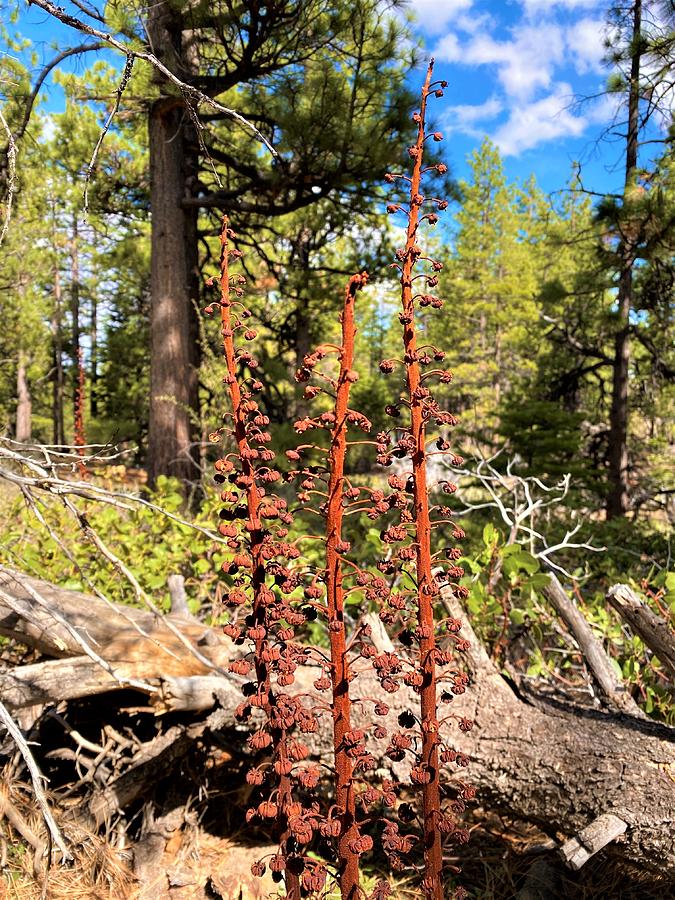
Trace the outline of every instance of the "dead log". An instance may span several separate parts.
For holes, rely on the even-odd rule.
[[[606,813],[591,823],[576,836],[565,843],[560,849],[560,854],[568,866],[575,870],[579,869],[594,855],[625,833],[628,824],[611,813]]]
[[[554,573],[549,572],[549,584],[542,589],[543,594],[567,626],[574,637],[602,697],[608,707],[618,712],[624,712],[640,718],[644,715],[622,682],[618,677],[602,644],[596,637],[586,619],[576,605],[568,596]]]
[[[126,682],[122,679],[118,680],[85,655],[12,668],[0,673],[0,697],[7,707],[13,711],[37,705],[56,704],[63,701],[90,696],[126,686]]]
[[[618,584],[610,588],[606,596],[608,602],[631,628],[652,651],[661,662],[671,678],[675,680],[675,635],[664,620],[654,613],[632,590],[628,585]]]
[[[466,694],[454,698],[447,710],[455,716],[475,720],[475,728],[468,734],[454,728],[449,738],[455,748],[471,757],[470,767],[458,774],[478,787],[481,803],[573,838],[602,815],[610,813],[627,824],[626,833],[603,852],[614,852],[632,863],[675,875],[675,748],[672,730],[642,718],[575,708],[552,700],[540,701],[536,708],[519,699],[491,662],[468,625],[462,630],[473,645],[465,657],[473,681]],[[125,676],[148,680],[148,695],[155,701],[157,712],[216,708],[220,730],[235,729],[234,706],[239,700],[237,677],[207,672],[167,630],[153,628],[153,639],[140,637],[128,623],[126,632],[118,631],[108,647],[98,646],[116,672],[122,665]],[[185,725],[168,745],[153,742],[151,759],[136,759],[130,772],[122,774],[114,790],[93,800],[88,812],[99,822],[155,784],[193,745],[195,737]],[[84,595],[52,588],[50,595],[60,610],[76,613],[78,626],[88,633],[100,636],[105,628],[96,619],[101,606]],[[234,652],[230,641],[197,623],[183,620],[181,625],[204,652],[221,663]],[[390,724],[402,710],[416,706],[417,698],[404,689],[386,698],[391,703]],[[379,684],[366,674],[359,678],[358,694],[380,696]],[[371,704],[355,705],[355,727],[362,723],[371,731]],[[316,672],[299,669],[296,688],[311,691]],[[313,736],[316,752],[327,751],[331,744],[326,721],[324,730]],[[464,619],[464,614],[450,593],[443,596],[453,616]],[[23,624],[15,621],[13,629],[21,631]],[[33,638],[25,627],[26,640]]]
[[[50,656],[61,657],[80,655],[82,651],[69,632],[49,614],[49,610],[36,604],[31,591],[37,592],[95,647],[110,643],[120,631],[136,626],[143,633],[152,629],[154,620],[152,614],[130,607],[120,607],[83,592],[62,589],[4,566],[0,566],[0,635],[15,639]]]
[[[628,827],[620,842],[612,843],[606,850],[640,866],[674,876],[675,868],[675,731],[652,721],[605,712],[583,709],[548,699],[539,701],[536,708],[518,699],[490,661],[454,597],[446,592],[444,596],[452,615],[465,621],[462,632],[473,644],[466,659],[474,681],[454,711],[474,718],[477,729],[467,735],[457,731],[455,745],[472,757],[467,776],[478,787],[482,805],[503,811],[539,825],[553,835],[557,831],[572,838],[606,812],[626,822]]]
[[[114,663],[130,677],[137,677],[147,661],[151,670],[156,671],[158,667],[169,674],[194,674],[211,670],[199,658],[219,667],[231,657],[231,642],[222,635],[193,618],[179,615],[157,616],[151,612],[117,604],[77,591],[67,590],[0,565],[0,635],[12,638],[38,650],[45,655],[60,658],[82,655],[82,645],[73,637],[73,630],[109,663]],[[175,629],[180,631],[184,641],[177,639]],[[70,629],[63,626],[62,620],[69,622]],[[195,648],[194,656],[189,651],[191,644]]]

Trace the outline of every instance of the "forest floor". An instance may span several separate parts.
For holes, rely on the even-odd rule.
[[[277,888],[268,878],[256,879],[250,873],[250,864],[269,848],[265,845],[252,845],[238,836],[236,828],[226,835],[192,821],[185,824],[167,845],[164,854],[140,885],[131,868],[132,846],[116,850],[114,836],[107,841],[94,833],[76,832],[66,824],[63,831],[78,845],[76,863],[66,866],[54,865],[48,874],[45,893],[44,873],[35,878],[32,853],[20,838],[0,829],[3,851],[0,891],[1,900],[136,900],[262,900],[275,895]],[[575,874],[556,869],[556,878],[541,885],[543,894],[519,893],[536,884],[536,861],[551,857],[542,850],[548,838],[530,824],[513,821],[476,809],[467,817],[472,839],[449,861],[463,870],[456,880],[476,900],[510,900],[514,898],[571,898],[581,900],[664,900],[675,896],[673,885],[645,881],[640,873],[601,855]],[[421,895],[405,878],[394,879],[393,900],[413,900]],[[376,859],[366,874],[366,886],[389,874],[378,868]],[[39,813],[33,809],[32,824],[39,830]],[[339,900],[337,894],[326,899]]]

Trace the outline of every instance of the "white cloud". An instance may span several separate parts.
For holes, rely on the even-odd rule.
[[[527,13],[553,11],[556,7],[562,9],[598,8],[598,0],[521,0],[522,5]]]
[[[454,20],[454,24],[457,24],[457,19],[459,15],[467,12],[473,4],[473,0],[412,0],[410,7],[416,15],[417,22],[422,29],[430,33],[436,34],[442,32],[444,28]]]
[[[42,126],[41,135],[41,139],[45,142],[51,141],[55,135],[57,126],[57,123],[53,115],[47,114],[40,118],[40,121]]]
[[[576,92],[594,94],[601,83],[605,50],[606,23],[599,13],[597,0],[520,0],[521,18],[505,32],[497,32],[496,4],[492,4],[491,13],[485,14],[475,9],[475,0],[411,0],[425,30],[437,35],[433,55],[442,63],[452,63],[469,73],[471,68],[482,68],[481,78],[493,86],[491,96],[483,103],[454,105],[443,116],[445,129],[478,137],[488,131],[505,155],[516,155],[541,144],[563,138],[578,137],[589,128],[612,121],[611,109],[599,99],[582,105],[575,104]]]
[[[563,61],[565,48],[564,34],[561,27],[551,22],[537,27],[527,25],[513,30],[513,40],[499,41],[486,34],[476,35],[462,46],[452,32],[440,41],[435,52],[439,59],[472,65],[494,65],[498,67],[497,76],[508,96],[526,99],[533,95],[539,88],[550,88],[555,67]]]
[[[459,39],[453,32],[450,32],[442,38],[434,50],[433,54],[437,60],[448,62],[458,62],[463,60],[463,50],[461,49]]]
[[[443,116],[444,126],[448,132],[457,131],[467,134],[478,136],[484,133],[485,128],[477,127],[480,123],[493,121],[504,110],[503,102],[497,96],[492,96],[482,104],[475,104],[457,105],[449,109]]]
[[[607,33],[607,24],[601,19],[583,18],[567,28],[565,34],[565,38],[568,50],[577,72],[581,74],[602,71],[604,57],[606,53],[605,40]]]
[[[587,127],[589,121],[586,116],[574,114],[571,107],[573,100],[573,91],[569,84],[559,83],[552,93],[534,102],[516,105],[511,110],[508,120],[496,130],[492,138],[504,155],[517,155],[542,143],[550,141],[562,136],[568,137],[581,135]]]

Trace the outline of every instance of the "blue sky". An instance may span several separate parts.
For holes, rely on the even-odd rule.
[[[611,191],[621,186],[621,143],[598,142],[614,115],[613,101],[602,94],[609,72],[603,62],[606,2],[595,0],[410,0],[408,8],[415,16],[414,28],[423,39],[427,53],[436,56],[436,74],[450,83],[444,98],[435,107],[436,124],[446,134],[445,152],[452,171],[458,178],[468,176],[466,159],[487,134],[501,149],[509,178],[526,179],[532,172],[545,192],[562,190],[569,177],[573,161],[581,162],[584,185],[595,191]],[[54,52],[54,46],[69,46],[75,34],[40,10],[23,4],[18,29],[32,40],[39,56],[48,59]],[[60,109],[61,91],[48,82],[44,109]],[[81,69],[93,61],[90,55],[68,62],[68,68]],[[423,73],[416,73],[410,81],[417,87]],[[109,60],[118,59],[114,54],[105,54]],[[582,103],[581,98],[596,97]]]
[[[411,7],[428,52],[436,57],[436,74],[450,82],[444,98],[445,107],[436,113],[447,139],[446,148],[449,163],[458,177],[467,175],[466,158],[486,134],[497,144],[504,157],[508,177],[524,179],[534,173],[541,187],[549,193],[565,186],[573,161],[581,162],[584,186],[597,191],[612,190],[621,183],[621,145],[597,141],[614,117],[615,103],[602,94],[609,71],[603,62],[607,4],[596,0],[412,0]]]

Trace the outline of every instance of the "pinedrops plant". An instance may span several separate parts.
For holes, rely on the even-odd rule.
[[[227,485],[220,496],[224,503],[220,531],[228,540],[233,556],[222,566],[233,581],[224,603],[235,613],[224,630],[238,645],[246,645],[249,651],[229,665],[233,672],[252,679],[244,684],[245,700],[236,711],[242,721],[250,720],[254,708],[263,712],[263,722],[247,741],[257,763],[246,773],[249,784],[262,789],[260,802],[246,813],[247,822],[259,820],[271,827],[279,843],[279,852],[268,861],[275,880],[285,880],[286,896],[298,900],[304,891],[321,890],[326,878],[323,866],[300,850],[312,840],[315,807],[308,807],[300,798],[298,788],[312,789],[319,780],[318,766],[297,765],[307,758],[309,750],[297,734],[316,732],[317,718],[286,688],[294,683],[297,666],[303,661],[304,652],[293,640],[296,628],[307,620],[294,596],[300,580],[289,565],[299,554],[296,547],[286,540],[292,519],[285,500],[269,490],[282,476],[273,466],[275,455],[270,448],[269,420],[255,398],[264,387],[258,379],[243,373],[256,371],[257,362],[246,345],[257,336],[248,323],[251,313],[242,302],[244,276],[230,274],[229,262],[242,254],[228,245],[234,235],[224,217],[221,237],[220,320],[231,412],[226,418],[228,423],[211,436],[215,442],[225,433],[235,448],[215,462],[216,480]],[[262,859],[252,867],[253,874],[263,874],[268,862]],[[205,309],[213,313],[215,303]]]
[[[397,423],[395,445],[390,434],[381,434],[378,461],[387,466],[396,458],[409,460],[406,476],[392,475],[388,482],[401,496],[394,506],[399,509],[399,523],[389,525],[382,538],[390,546],[400,545],[400,549],[382,563],[385,573],[406,573],[414,587],[397,595],[395,607],[401,611],[395,615],[385,612],[384,619],[392,623],[398,617],[404,626],[398,637],[411,648],[417,645],[417,663],[403,677],[420,696],[419,714],[401,723],[419,730],[414,740],[405,733],[398,742],[418,747],[410,779],[421,788],[424,861],[424,892],[428,900],[443,900],[442,836],[453,833],[460,838],[454,819],[442,805],[441,763],[453,761],[463,766],[467,759],[442,744],[441,725],[439,714],[438,684],[440,680],[452,682],[448,698],[465,690],[466,677],[453,669],[439,676],[439,668],[453,663],[454,655],[437,644],[437,630],[455,638],[455,649],[462,651],[469,645],[456,635],[461,624],[453,620],[435,623],[435,609],[442,583],[449,582],[459,596],[467,590],[456,583],[463,573],[453,562],[462,554],[456,546],[444,550],[444,567],[432,548],[432,528],[451,524],[448,509],[431,505],[427,473],[428,447],[430,424],[441,428],[456,424],[455,416],[440,409],[428,385],[435,379],[448,384],[452,376],[448,371],[429,367],[443,360],[445,354],[437,348],[419,345],[418,336],[420,309],[442,307],[442,301],[429,291],[436,287],[441,264],[425,255],[419,243],[421,224],[436,225],[439,210],[447,209],[447,201],[422,194],[422,177],[431,170],[444,174],[445,165],[424,166],[425,145],[428,140],[441,141],[442,134],[424,130],[428,97],[442,95],[446,82],[432,82],[433,59],[429,66],[422,93],[420,110],[413,117],[418,129],[415,143],[408,150],[413,166],[411,175],[387,175],[386,180],[402,179],[410,184],[408,204],[389,204],[389,213],[402,212],[407,218],[405,246],[397,251],[395,266],[400,275],[403,359],[406,386],[400,401],[386,409],[397,420],[403,408],[407,410],[407,422]],[[447,452],[451,446],[442,434],[437,441],[437,452]],[[385,374],[394,371],[396,360],[383,360],[380,368]],[[452,537],[458,541],[465,535],[459,527],[451,526]],[[456,485],[445,482],[444,491],[453,493]],[[463,787],[464,798],[471,796],[474,789]],[[463,798],[455,800],[455,809],[461,809]],[[461,720],[460,727],[469,728],[471,723]]]
[[[350,547],[343,537],[345,505],[358,499],[360,491],[344,484],[349,424],[368,432],[370,421],[349,407],[350,388],[359,377],[353,368],[354,360],[355,324],[354,308],[357,291],[367,283],[367,273],[352,276],[347,285],[341,317],[342,345],[323,345],[304,358],[304,364],[296,375],[296,381],[305,382],[313,375],[323,381],[324,385],[307,385],[304,398],[311,399],[328,391],[333,397],[333,408],[313,418],[308,417],[295,423],[297,432],[322,429],[330,433],[327,450],[313,443],[288,452],[289,459],[300,460],[300,451],[311,451],[326,454],[325,492],[315,489],[317,467],[303,468],[295,474],[304,478],[301,499],[310,500],[309,490],[321,497],[321,510],[325,521],[325,567],[319,574],[325,585],[326,599],[325,614],[330,647],[330,664],[325,667],[325,677],[314,682],[318,690],[331,689],[331,706],[333,725],[335,804],[332,816],[325,820],[325,829],[335,840],[337,876],[343,900],[356,900],[361,894],[359,887],[359,857],[372,847],[372,838],[361,833],[357,819],[355,767],[368,768],[372,760],[363,743],[363,731],[352,728],[350,682],[352,678],[345,623],[345,593],[343,557]],[[334,353],[339,359],[339,371],[336,378],[315,369],[319,360]],[[308,590],[319,598],[324,591],[314,583]]]
[[[299,557],[298,541],[321,536],[314,533],[291,542],[288,529],[293,518],[284,499],[270,491],[281,476],[275,466],[268,420],[255,397],[264,388],[254,374],[257,363],[246,345],[257,336],[249,323],[250,313],[241,302],[243,277],[230,275],[229,262],[241,254],[228,246],[233,234],[223,222],[219,306],[231,412],[213,439],[227,433],[233,448],[216,462],[216,479],[224,484],[221,531],[234,555],[223,566],[233,583],[224,600],[233,615],[225,630],[246,652],[230,665],[233,672],[253,678],[244,685],[245,700],[236,712],[247,721],[256,707],[264,718],[248,744],[258,758],[246,778],[260,793],[260,802],[247,811],[247,821],[262,820],[276,833],[280,849],[268,862],[277,881],[284,877],[287,897],[324,896],[329,867],[308,853],[309,846],[332,840],[336,859],[335,871],[344,900],[360,898],[359,859],[373,847],[372,831],[378,826],[393,869],[402,869],[420,840],[413,824],[418,817],[407,796],[411,789],[422,794],[421,823],[424,864],[423,890],[429,900],[443,898],[442,835],[467,839],[454,818],[474,789],[460,783],[457,798],[445,803],[450,790],[442,781],[441,765],[451,763],[463,768],[469,760],[446,744],[441,732],[454,717],[439,715],[438,686],[448,684],[440,699],[446,702],[465,690],[467,679],[455,664],[455,651],[466,649],[457,620],[435,618],[440,586],[447,582],[461,596],[458,546],[432,550],[432,528],[449,528],[456,542],[464,536],[445,506],[431,506],[426,467],[430,453],[446,453],[451,445],[442,433],[433,452],[427,448],[432,423],[441,428],[455,424],[455,417],[441,409],[427,385],[435,378],[448,384],[451,374],[435,365],[445,357],[438,348],[418,345],[418,312],[425,307],[441,308],[442,301],[428,291],[436,287],[441,264],[424,255],[417,241],[421,224],[434,225],[448,202],[421,194],[422,176],[431,169],[444,173],[444,165],[423,166],[425,140],[442,138],[424,131],[428,96],[442,94],[443,82],[431,82],[432,62],[423,89],[416,144],[409,148],[413,175],[388,175],[386,180],[405,179],[410,188],[408,204],[390,203],[388,211],[407,215],[406,244],[397,254],[402,300],[403,359],[381,361],[385,375],[401,363],[405,374],[403,395],[385,411],[398,421],[394,429],[377,435],[377,462],[385,467],[405,458],[408,470],[388,476],[389,491],[367,485],[355,486],[345,474],[348,447],[365,441],[348,439],[348,428],[370,431],[369,419],[349,406],[350,387],[358,378],[354,365],[354,302],[366,274],[351,277],[344,296],[341,345],[324,343],[306,357],[296,379],[306,383],[305,398],[323,397],[323,411],[295,422],[297,433],[314,432],[314,440],[286,453],[301,465],[286,478],[297,483],[297,501],[324,518],[325,564],[313,569]],[[308,761],[309,749],[300,736],[317,730],[323,706],[316,698],[287,692],[299,665],[311,660],[323,673],[313,681],[316,692],[330,691],[334,757],[333,803],[326,811],[307,791],[317,787],[322,769]],[[343,533],[344,517],[349,513],[384,519],[381,536],[387,552],[378,564],[379,573],[364,572]],[[350,684],[369,665],[386,695],[407,687],[420,696],[419,711],[403,710],[391,735],[382,720],[391,710],[382,697],[351,696]],[[380,652],[356,611],[350,635],[345,625],[346,596],[379,607],[381,621],[391,628],[399,648]],[[371,777],[379,762],[367,745],[370,735],[390,739],[379,765],[410,760],[410,783],[404,784],[391,771],[375,786]],[[326,624],[330,654],[295,643],[295,629],[316,617]],[[337,375],[331,376],[318,364],[333,353],[338,361]],[[392,892],[382,881],[370,897],[381,900]],[[363,725],[365,708],[373,711],[372,725]],[[252,871],[264,873],[266,860],[259,860]],[[354,704],[359,706],[360,727],[355,727]],[[461,719],[458,727],[468,730],[472,723]],[[410,417],[398,422],[404,408]]]

